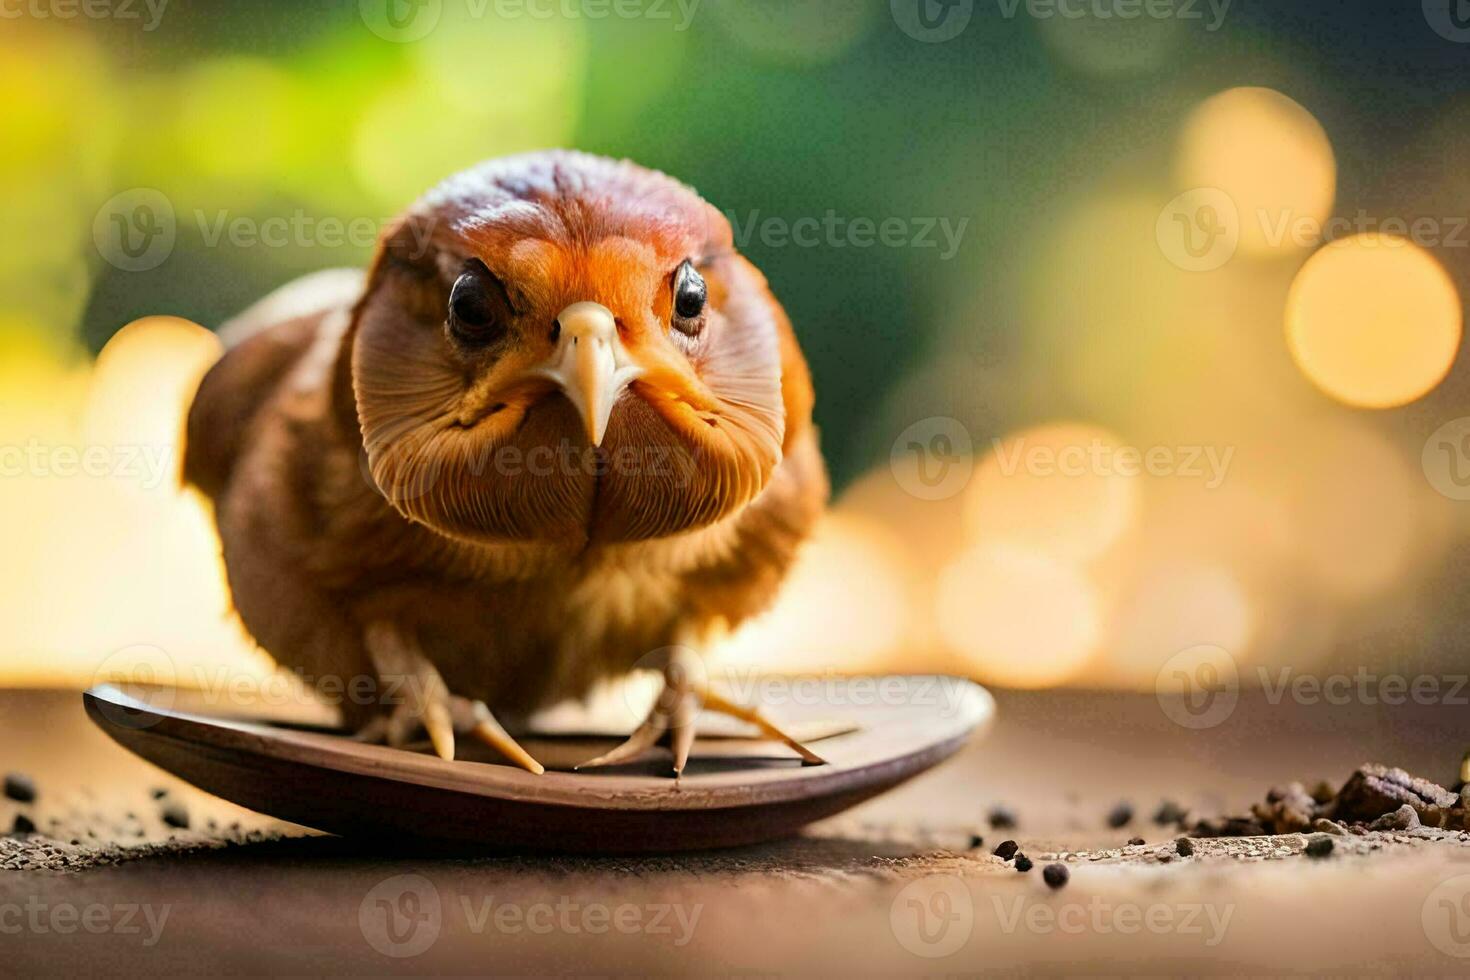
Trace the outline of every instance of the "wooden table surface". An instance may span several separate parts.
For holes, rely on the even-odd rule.
[[[4,824],[22,811],[59,841],[46,853],[69,870],[0,870],[0,953],[7,974],[394,973],[964,974],[975,973],[1470,974],[1470,847],[1457,835],[1382,834],[1348,840],[1326,861],[1306,858],[1301,836],[1200,841],[1195,856],[1160,862],[1174,836],[1149,819],[1164,796],[1203,813],[1242,812],[1274,783],[1343,778],[1362,761],[1386,762],[1447,783],[1470,736],[1463,706],[1299,705],[1246,694],[1226,722],[1196,731],[1173,724],[1151,696],[1085,692],[999,693],[999,720],[988,736],[936,771],[791,840],[763,846],[664,857],[592,858],[457,854],[315,836],[206,797],[126,754],[87,723],[76,692],[0,691],[0,769],[31,774],[40,793],[31,807],[0,799]],[[37,861],[37,839],[0,839],[0,868]],[[1024,875],[989,853],[1003,837],[1014,837],[1037,866]],[[1053,892],[1040,880],[1041,865],[1060,858],[1072,870],[1068,886]],[[983,818],[999,802],[1020,818],[1014,831],[992,831]],[[1138,812],[1126,828],[1107,828],[1105,816],[1122,800]],[[189,829],[170,828],[159,817],[170,804],[188,815]],[[986,847],[970,849],[970,834],[984,834]]]

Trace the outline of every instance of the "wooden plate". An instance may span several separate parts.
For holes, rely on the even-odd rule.
[[[484,847],[590,853],[662,852],[739,845],[782,837],[891,788],[949,757],[993,715],[993,701],[984,689],[959,678],[932,676],[825,679],[805,697],[793,696],[767,709],[772,718],[804,732],[829,765],[804,767],[783,745],[721,731],[706,714],[683,778],[669,778],[667,754],[626,766],[583,772],[559,771],[617,744],[617,735],[561,735],[520,740],[549,770],[540,777],[497,761],[441,760],[423,752],[365,744],[322,730],[211,717],[173,708],[174,696],[137,696],[106,684],[84,693],[85,708],[94,722],[125,748],[204,790],[248,808],[305,826],[345,835],[370,834],[445,841]]]

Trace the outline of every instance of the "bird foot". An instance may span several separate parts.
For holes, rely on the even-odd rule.
[[[388,714],[371,720],[358,734],[359,739],[384,742],[392,747],[402,747],[421,729],[426,732],[436,754],[449,762],[455,758],[456,734],[467,735],[481,741],[524,769],[539,775],[545,768],[509,735],[483,702],[451,695],[438,671],[416,646],[388,623],[374,623],[367,631],[367,645],[385,692],[397,691],[401,699]]]
[[[826,761],[770,721],[759,711],[728,700],[703,681],[703,673],[692,651],[676,648],[664,670],[664,687],[643,721],[625,741],[610,751],[578,765],[577,770],[624,763],[636,759],[667,735],[673,756],[672,774],[677,777],[683,773],[696,732],[695,719],[702,708],[730,716],[755,726],[767,737],[784,743],[800,756],[805,765],[823,765]]]

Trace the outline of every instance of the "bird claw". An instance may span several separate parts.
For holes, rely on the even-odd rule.
[[[380,677],[393,677],[403,682],[397,687],[405,692],[404,698],[386,717],[372,720],[359,733],[360,738],[383,741],[393,747],[403,747],[421,727],[427,734],[436,754],[447,761],[454,761],[456,733],[469,735],[494,749],[517,765],[537,775],[544,773],[544,767],[509,735],[483,702],[452,696],[434,665],[395,629],[385,624],[374,624],[367,632],[368,647]]]
[[[610,751],[574,767],[579,770],[628,762],[640,756],[667,735],[673,756],[672,773],[677,778],[685,769],[696,731],[695,719],[702,708],[730,716],[753,725],[769,738],[782,742],[795,751],[806,765],[825,765],[825,760],[782,730],[757,710],[730,701],[705,684],[691,679],[700,675],[695,664],[676,654],[665,669],[665,686],[643,721],[625,741]]]

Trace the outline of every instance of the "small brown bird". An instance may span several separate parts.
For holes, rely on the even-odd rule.
[[[623,745],[586,765],[626,762],[668,735],[676,774],[685,767],[699,705],[750,721],[812,762],[822,761],[752,709],[731,702],[699,680],[694,660],[711,635],[767,607],[822,510],[829,489],[813,426],[810,376],[787,317],[759,272],[735,251],[728,220],[687,186],[637,165],[571,152],[545,152],[488,162],[444,181],[386,231],[368,274],[321,273],[282,288],[221,329],[230,350],[205,378],[189,412],[184,476],[213,499],[232,595],[241,620],[264,650],[308,679],[338,678],[347,722],[398,746],[423,726],[439,756],[453,758],[455,734],[473,734],[534,773],[542,770],[496,720],[515,720],[644,664],[662,668],[666,686],[646,719]]]

